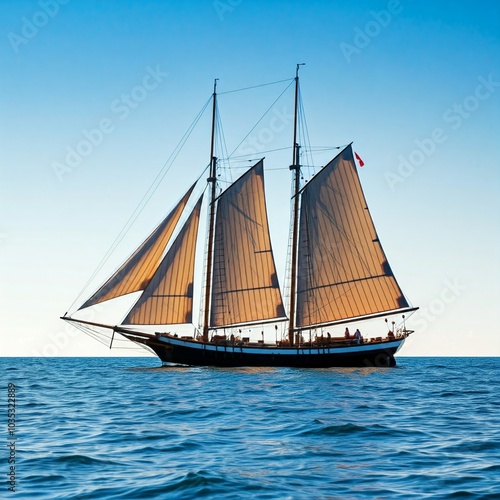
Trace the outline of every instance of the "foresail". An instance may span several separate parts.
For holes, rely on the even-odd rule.
[[[299,233],[298,279],[297,294],[297,327],[303,328],[409,307],[396,281],[380,243],[364,197],[355,164],[351,145],[336,157],[306,185],[301,195],[301,211]]]
[[[127,324],[154,325],[161,324],[183,324],[192,322],[193,290],[195,251],[202,197],[200,197],[194,209],[165,256],[153,277],[141,296],[122,323]]]
[[[270,240],[265,199],[263,171],[263,161],[261,160],[233,184],[220,196],[217,207],[216,220],[210,326],[216,327],[281,318],[286,317],[280,292]]]
[[[79,309],[85,308],[101,302],[125,295],[134,292],[145,289],[157,269],[167,245],[192,192],[195,186],[193,185],[174,208],[141,245],[107,281],[99,290],[82,305]]]

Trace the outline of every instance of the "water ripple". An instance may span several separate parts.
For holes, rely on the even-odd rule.
[[[499,498],[500,451],[498,401],[500,360],[492,358],[402,358],[397,369],[329,369],[315,370],[287,369],[160,367],[154,358],[28,359],[0,359],[2,378],[17,385],[16,457],[17,499],[112,499],[167,498],[258,499]]]

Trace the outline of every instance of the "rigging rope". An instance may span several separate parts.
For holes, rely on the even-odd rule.
[[[259,154],[269,153],[279,151],[292,149],[292,146],[288,146],[286,147],[278,148],[262,151]],[[250,154],[235,156],[231,157],[233,160],[241,158],[247,158],[245,157],[255,156],[256,153],[252,153]],[[251,160],[238,160],[247,162]],[[231,158],[229,157],[224,160],[228,160]],[[288,167],[285,168],[288,169]]]
[[[199,112],[164,164],[137,206],[132,213],[122,229],[117,236],[109,249],[91,276],[82,288],[68,310],[69,312],[73,308],[84,292],[111,256],[142,212],[170,169],[188,139],[201,118],[204,112],[211,101],[212,97],[210,97]],[[197,180],[204,174],[205,169]]]
[[[84,292],[104,266],[140,215],[149,201],[156,191],[173,164],[185,144],[207,108],[212,99],[211,95],[197,115],[158,173],[148,189],[130,216],[104,256],[90,277],[82,288],[67,311],[71,311],[75,305],[80,299]],[[226,157],[222,161],[229,161],[234,153],[248,137],[293,83],[296,79],[286,79],[272,82],[228,91],[220,93],[220,95],[238,92],[277,84],[285,82],[290,82],[287,86],[268,108],[247,134],[231,153],[227,155],[227,149],[225,139],[223,135],[222,125],[219,118],[216,124],[222,135],[220,145]],[[279,148],[268,152],[276,151],[290,148]],[[201,178],[208,167],[207,166],[197,180]],[[235,158],[241,158],[241,156]]]
[[[106,334],[95,329],[89,326],[78,323],[72,323],[72,327],[73,326],[78,329],[91,338],[96,341],[108,348],[110,347],[109,343],[111,338],[111,334]],[[125,349],[130,350],[141,351],[144,349],[148,350],[144,345],[135,343],[134,347],[117,346],[116,344],[121,343],[126,343],[126,346],[130,344],[129,340],[124,338],[118,333],[116,333],[114,338],[113,345],[114,349]]]
[[[218,157],[218,161],[219,171],[224,170],[225,174],[232,183],[231,167],[229,163],[229,157],[227,149],[226,141],[221,118],[218,104],[217,102],[216,123],[216,129],[217,131],[216,136],[218,144],[217,149],[221,151],[224,155],[222,158]],[[217,182],[227,182],[228,179],[222,180],[218,177]]]
[[[217,95],[222,95],[232,93],[249,90],[252,89],[272,85],[289,81],[293,82],[294,81],[293,77],[292,79],[286,79],[278,81],[267,83],[257,85],[238,89],[222,92]]]
[[[229,158],[231,158],[234,153],[249,136],[257,126],[269,112],[274,106],[276,103],[284,94],[292,84],[293,82],[294,84],[294,79],[293,79],[275,100],[268,108],[258,121],[255,124],[247,134],[234,149],[228,157]],[[289,80],[285,80],[283,81],[287,81]]]

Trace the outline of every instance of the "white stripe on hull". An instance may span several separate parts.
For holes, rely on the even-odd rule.
[[[191,349],[220,352],[230,352],[246,354],[268,355],[273,356],[279,355],[284,356],[336,354],[351,353],[360,353],[378,350],[382,348],[387,349],[396,349],[395,353],[400,349],[404,342],[405,338],[389,341],[371,343],[367,343],[345,347],[324,346],[304,347],[292,347],[282,348],[271,346],[252,347],[232,345],[212,344],[160,336],[157,340],[161,343],[168,345],[178,346]]]

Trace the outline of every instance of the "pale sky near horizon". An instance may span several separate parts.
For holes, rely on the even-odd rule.
[[[421,307],[407,325],[415,330],[400,355],[500,355],[500,327],[495,317],[500,299],[500,207],[500,2],[446,2],[399,0],[320,1],[230,0],[185,1],[3,0],[0,4],[1,117],[0,322],[0,356],[57,355],[127,355],[127,351],[112,351],[65,325],[59,318],[76,298],[211,93],[214,78],[219,78],[220,113],[228,150],[232,151],[288,83],[227,95],[222,92],[294,77],[296,63],[307,63],[301,70],[301,89],[311,146],[339,146],[352,142],[365,163],[359,175],[380,239],[400,286],[413,305]],[[291,144],[293,95],[290,87],[238,151],[266,157],[266,183],[270,196],[271,227],[279,272],[283,274],[286,240],[290,153],[276,154],[266,152]],[[134,226],[88,291],[89,296],[151,230],[202,171],[209,159],[209,116],[205,113],[190,141]],[[319,155],[317,161],[325,163],[329,158]]]

